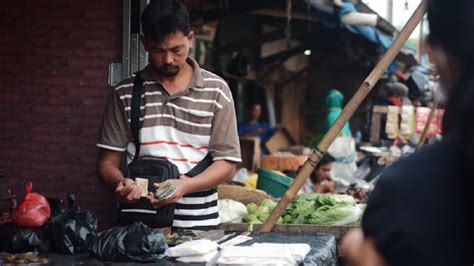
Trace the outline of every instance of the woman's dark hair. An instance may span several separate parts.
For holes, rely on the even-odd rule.
[[[145,37],[149,37],[155,41],[160,42],[168,35],[181,30],[186,37],[190,30],[189,14],[184,4],[179,0],[152,0],[149,5],[145,8],[141,16],[142,28]]]
[[[331,163],[335,161],[336,160],[331,154],[327,153],[325,155],[320,161],[316,167],[316,169],[318,169],[322,166],[328,163]]]
[[[472,221],[473,211],[473,201],[467,197],[472,194],[471,190],[474,184],[474,178],[472,178],[471,168],[474,163],[474,53],[474,0],[468,0],[449,1],[443,0],[428,0],[428,17],[430,29],[430,34],[429,41],[431,45],[442,48],[448,58],[459,64],[459,78],[452,89],[450,88],[443,124],[444,137],[447,142],[455,148],[456,158],[459,165],[456,173],[453,173],[453,178],[452,182],[461,189],[466,201],[458,203],[465,206],[471,220],[466,223],[471,225],[466,234],[473,234]]]

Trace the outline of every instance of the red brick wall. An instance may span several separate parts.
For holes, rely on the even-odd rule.
[[[108,63],[121,61],[122,0],[17,0],[13,1],[1,0],[0,5],[0,29],[1,34],[0,47],[0,169],[8,174],[11,186],[19,199],[24,195],[24,183],[32,181],[34,190],[46,196],[64,198],[69,191],[75,193],[81,208],[97,210],[101,229],[112,224],[115,211],[113,195],[104,189],[97,179],[95,172],[95,164],[97,157],[96,143],[100,121],[106,99],[112,89],[107,85]]]

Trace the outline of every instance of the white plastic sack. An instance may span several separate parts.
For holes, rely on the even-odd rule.
[[[251,246],[254,247],[264,247],[270,249],[274,249],[278,248],[289,249],[292,254],[293,258],[299,263],[304,261],[304,260],[307,255],[311,250],[311,249],[310,245],[302,243],[285,244],[275,243],[255,243]]]
[[[217,249],[208,253],[202,255],[188,256],[180,257],[176,258],[176,261],[187,263],[206,263],[212,260],[218,253]]]
[[[240,222],[241,222],[241,218],[247,214],[248,212],[246,207],[243,203],[229,199],[221,199],[219,200],[218,201],[218,209],[220,220],[221,223],[225,223],[233,221]]]
[[[334,141],[328,149],[327,152],[333,156],[337,160],[333,163],[331,173],[331,178],[336,184],[336,192],[345,191],[351,182],[351,178],[353,174],[357,169],[356,160],[356,146],[355,141],[352,137],[348,136],[338,136]]]
[[[217,250],[218,244],[210,240],[204,239],[200,240],[194,240],[182,243],[182,244],[170,248],[165,251],[165,255],[172,257],[196,256],[202,255]]]
[[[277,266],[282,265],[297,265],[297,262],[294,258],[290,250],[282,247],[269,247],[261,246],[263,247],[247,246],[229,246],[222,249],[220,255],[217,259],[216,263],[219,265],[273,265]]]

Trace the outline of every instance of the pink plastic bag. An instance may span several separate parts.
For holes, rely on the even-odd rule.
[[[25,184],[26,192],[25,196],[21,203],[13,210],[12,215],[12,222],[15,226],[26,227],[40,227],[44,225],[50,217],[51,211],[50,206],[46,198],[40,194],[32,192],[32,183]]]

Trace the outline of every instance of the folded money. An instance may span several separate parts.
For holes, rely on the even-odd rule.
[[[172,183],[170,181],[166,181],[162,186],[155,191],[155,198],[157,198],[159,200],[164,200],[170,198],[176,191],[176,186]]]

